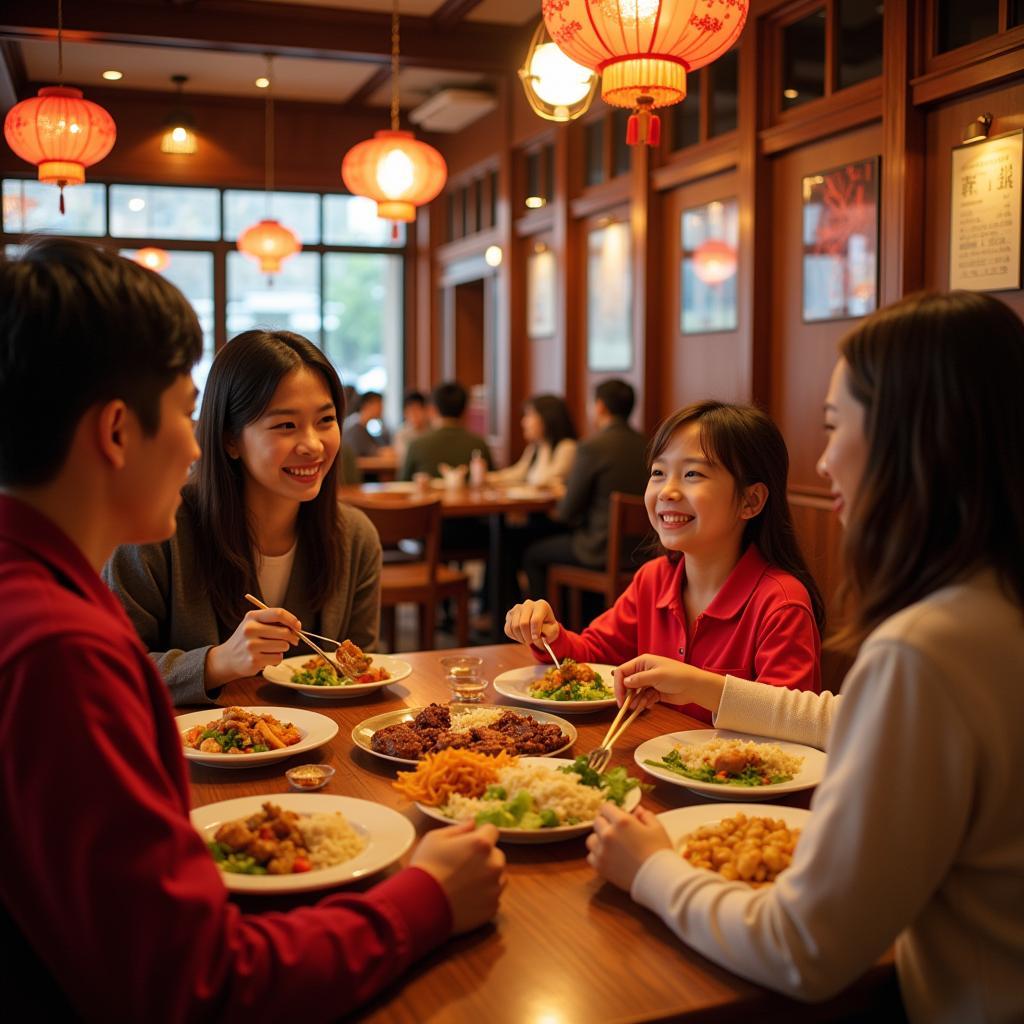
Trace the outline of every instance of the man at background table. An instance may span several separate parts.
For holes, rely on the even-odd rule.
[[[118,602],[97,573],[117,544],[162,540],[170,535],[189,466],[199,455],[191,424],[196,394],[189,372],[202,350],[197,317],[180,292],[158,275],[102,249],[56,239],[37,244],[16,262],[0,262],[0,711],[0,816],[9,831],[0,851],[0,941],[5,949],[5,1004],[31,1007],[39,1017],[142,1020],[335,1019],[394,982],[407,966],[451,935],[481,925],[494,914],[503,880],[504,856],[495,848],[496,830],[449,829],[429,834],[413,854],[412,865],[361,895],[336,895],[291,912],[245,916],[229,900],[220,874],[189,821],[189,789],[180,740],[165,687]]]

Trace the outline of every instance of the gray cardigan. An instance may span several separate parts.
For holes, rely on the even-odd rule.
[[[117,548],[103,571],[103,578],[120,600],[167,683],[174,705],[213,704],[205,683],[206,654],[211,647],[227,640],[238,624],[221,628],[208,595],[199,590],[194,571],[194,522],[184,503],[178,511],[176,534],[169,540],[158,544],[126,545]],[[350,506],[338,504],[344,574],[339,586],[318,614],[307,603],[310,554],[299,545],[283,604],[310,630],[328,636],[349,639],[362,648],[372,648],[377,641],[380,612],[381,545],[376,530],[364,513]]]

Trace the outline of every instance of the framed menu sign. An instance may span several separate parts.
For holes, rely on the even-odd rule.
[[[1024,152],[1024,130],[1018,130],[983,141],[954,148],[952,156],[950,255],[949,287],[978,291],[1017,289],[1021,287],[1022,201],[1022,156]]]

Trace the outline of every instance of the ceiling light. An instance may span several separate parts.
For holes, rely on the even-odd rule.
[[[544,207],[547,202],[545,198],[540,196],[530,196],[525,199],[525,206],[530,209],[538,209]]]
[[[128,207],[131,212],[140,212],[145,208],[146,204],[145,198],[137,197],[133,197],[128,202]]]
[[[534,34],[523,65],[518,72],[528,102],[532,110],[544,119],[565,123],[578,118],[589,109],[597,89],[600,77],[596,72],[573,61],[547,35],[544,23],[542,19]]]
[[[109,69],[102,72],[102,78],[109,81],[118,81],[123,78],[123,74],[120,70]]]
[[[784,98],[788,100],[792,100],[798,98],[799,94],[798,90],[792,88],[788,88],[783,91]]]
[[[179,106],[171,114],[165,123],[160,149],[163,153],[179,155],[194,155],[198,147],[193,118],[181,105],[183,88],[188,76],[174,75],[170,78],[177,88]]]
[[[266,89],[270,87],[270,82],[269,78],[261,76],[256,79],[254,84],[258,88],[262,89]]]

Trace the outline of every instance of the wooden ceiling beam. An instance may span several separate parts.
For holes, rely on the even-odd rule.
[[[481,0],[444,0],[440,7],[431,15],[431,20],[439,26],[446,28],[461,23],[470,12],[480,4]]]
[[[250,3],[237,0],[208,0],[200,5],[186,7],[129,0],[90,0],[66,5],[64,13],[65,38],[71,41],[163,46],[176,48],[274,54],[281,56],[387,63],[390,50],[390,14],[277,3]],[[485,23],[440,24],[431,18],[406,16],[402,18],[402,66],[501,74],[516,68],[518,33],[512,28]],[[0,8],[0,36],[17,40],[54,38],[56,27],[56,6],[33,0],[5,0]]]
[[[355,105],[364,104],[370,98],[384,85],[388,82],[391,76],[390,65],[384,64],[379,67],[362,85],[349,96],[347,103]]]

